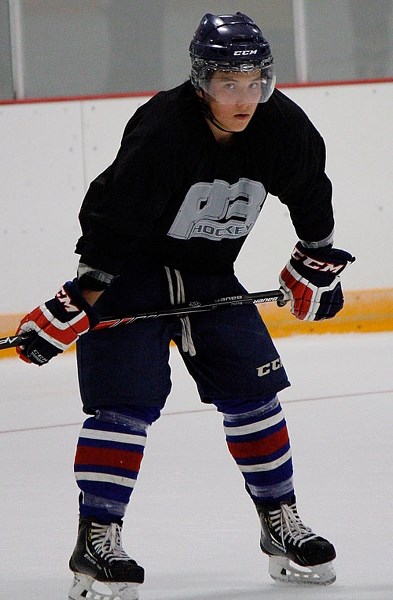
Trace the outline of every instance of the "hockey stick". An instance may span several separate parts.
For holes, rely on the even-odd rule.
[[[178,317],[186,316],[191,314],[209,311],[225,307],[264,303],[276,301],[285,303],[286,298],[282,289],[259,292],[221,298],[208,303],[192,302],[187,305],[182,305],[167,309],[137,314],[130,317],[102,319],[92,330],[97,330],[116,327],[120,325],[127,325],[139,320],[154,319],[167,316]],[[0,350],[23,345],[31,339],[31,334],[25,334],[0,338]]]

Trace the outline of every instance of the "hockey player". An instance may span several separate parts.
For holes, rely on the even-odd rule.
[[[204,16],[190,45],[191,80],[157,95],[137,110],[127,125],[116,160],[90,186],[80,212],[82,231],[76,250],[81,256],[77,278],[65,284],[53,298],[23,318],[17,333],[33,332],[32,341],[17,350],[23,360],[42,366],[77,340],[78,371],[83,408],[88,415],[79,437],[75,459],[75,477],[80,490],[78,539],[69,564],[75,578],[68,599],[85,599],[97,581],[105,582],[114,598],[135,599],[144,577],[144,569],[126,554],[121,543],[122,522],[139,472],[149,426],[158,419],[170,391],[169,342],[174,340],[191,376],[196,382],[202,402],[214,404],[222,414],[228,448],[243,475],[247,491],[260,518],[260,550],[269,556],[269,572],[275,580],[327,585],[335,581],[333,545],[304,525],[297,512],[289,436],[277,393],[289,384],[278,353],[255,306],[235,307],[178,318],[159,319],[101,331],[91,331],[100,316],[119,316],[190,302],[240,294],[245,290],[234,275],[234,263],[270,192],[287,206],[299,240],[279,278],[296,318],[313,321],[332,317],[344,306],[339,274],[354,257],[333,247],[332,189],[325,172],[325,148],[322,138],[302,110],[275,87],[275,72],[270,47],[257,25],[245,14]],[[270,254],[261,239],[261,261]]]

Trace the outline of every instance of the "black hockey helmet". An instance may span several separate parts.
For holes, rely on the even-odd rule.
[[[216,71],[248,73],[252,71],[261,71],[261,89],[260,102],[266,102],[272,94],[275,84],[275,74],[270,46],[259,28],[252,19],[238,11],[235,15],[215,15],[208,13],[202,19],[194,35],[189,48],[191,60],[191,81],[195,89],[209,92],[209,83]]]

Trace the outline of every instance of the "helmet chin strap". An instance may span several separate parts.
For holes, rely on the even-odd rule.
[[[237,132],[233,131],[226,129],[220,125],[220,124],[214,116],[208,104],[208,103],[203,95],[202,97],[198,95],[201,106],[203,115],[218,129],[226,133],[235,133]]]

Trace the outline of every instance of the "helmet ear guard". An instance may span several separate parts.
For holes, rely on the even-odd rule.
[[[252,19],[237,11],[236,15],[213,15],[209,13],[203,17],[194,35],[189,48],[191,60],[191,81],[196,90],[205,92],[213,97],[210,84],[215,72],[232,72],[245,74],[255,72],[260,72],[260,95],[255,102],[266,102],[273,92],[275,85],[275,71],[270,47],[262,32]]]

